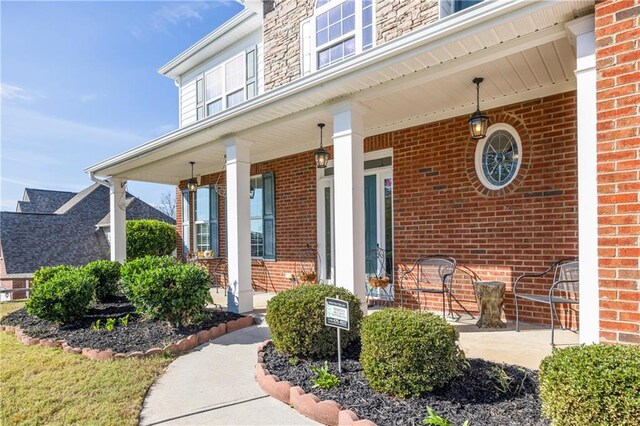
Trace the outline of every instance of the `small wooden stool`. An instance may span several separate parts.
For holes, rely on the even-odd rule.
[[[473,285],[476,294],[480,315],[476,325],[480,328],[505,328],[506,324],[501,320],[505,291],[506,286],[504,282],[494,281],[476,281]]]

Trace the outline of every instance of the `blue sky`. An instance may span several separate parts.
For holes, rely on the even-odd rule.
[[[21,199],[25,187],[77,191],[93,183],[83,170],[90,165],[177,128],[177,89],[171,80],[158,74],[157,69],[242,9],[236,1],[178,2],[158,1],[110,2],[13,2],[1,1],[0,6],[0,89],[1,209],[14,211],[17,200]],[[160,193],[175,189],[170,186],[129,182],[128,190],[154,206],[159,204]]]

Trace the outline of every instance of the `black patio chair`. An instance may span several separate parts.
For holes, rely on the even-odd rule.
[[[392,301],[390,293],[387,289],[391,283],[391,278],[386,267],[386,252],[377,243],[376,248],[372,249],[367,252],[365,265],[366,271],[366,283],[365,281],[367,305],[369,300],[376,292],[379,297],[381,291],[385,296],[387,301]]]
[[[305,248],[298,253],[298,259],[295,265],[295,271],[294,276],[295,282],[299,284],[306,283],[320,283],[318,272],[320,269],[320,259],[318,251],[311,245],[307,243]]]
[[[519,332],[519,310],[518,299],[521,299],[548,304],[550,307],[551,329],[551,345],[554,346],[554,317],[558,322],[563,330],[565,329],[557,314],[556,304],[579,304],[579,263],[576,258],[555,261],[550,267],[543,272],[537,273],[525,273],[521,275],[515,280],[513,288],[516,312],[516,331]],[[553,280],[547,294],[522,293],[522,288],[519,287],[524,279],[531,278],[538,278],[544,276],[553,271]]]
[[[404,271],[400,277],[399,283],[400,301],[400,306],[403,307],[403,297],[404,293],[417,293],[419,308],[421,304],[420,294],[442,294],[442,311],[443,319],[446,315],[446,306],[448,300],[449,314],[453,318],[451,291],[451,286],[454,274],[456,270],[456,261],[451,257],[443,255],[432,255],[417,259],[413,264],[410,269]]]

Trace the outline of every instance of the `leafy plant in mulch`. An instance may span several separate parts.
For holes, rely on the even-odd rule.
[[[81,269],[67,266],[59,266],[50,268],[42,268],[34,274],[34,284],[29,298],[26,303],[26,308],[29,313],[43,319],[58,323],[68,323],[84,315],[93,301],[97,282],[96,278]]]
[[[340,385],[340,379],[335,375],[329,372],[328,362],[326,360],[322,367],[318,367],[313,365],[312,364],[311,369],[316,375],[316,377],[312,379],[314,383],[313,388],[331,389]]]
[[[171,324],[178,326],[191,323],[204,309],[209,291],[209,277],[207,273],[195,265],[180,263],[169,256],[161,257],[146,256],[126,263],[122,269],[122,280],[121,284],[123,292],[138,311],[149,318],[165,320]]]
[[[437,414],[431,407],[427,407],[427,413],[428,413],[427,417],[423,420],[423,424],[427,425],[442,426],[455,426],[449,421],[445,418]],[[462,426],[469,426],[469,421],[466,419]]]
[[[543,402],[543,411],[557,425],[564,426],[593,425],[640,425],[640,346],[620,345],[590,345],[554,350],[553,354],[544,359],[540,368],[540,396]]]
[[[360,326],[363,317],[359,299],[344,288],[318,284],[307,284],[279,293],[268,302],[266,319],[272,333],[274,343],[279,350],[296,356],[325,358],[337,354],[337,339],[335,329],[324,326],[324,313],[325,297],[338,297],[349,302],[350,316],[350,330],[342,333],[341,342],[343,349],[359,338]]]

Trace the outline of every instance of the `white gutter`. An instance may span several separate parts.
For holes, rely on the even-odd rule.
[[[452,15],[422,29],[417,30],[330,67],[301,78],[256,97],[251,100],[217,115],[164,135],[86,168],[84,172],[93,173],[135,159],[165,146],[179,139],[196,133],[224,122],[269,106],[275,102],[324,85],[361,70],[384,66],[387,62],[407,56],[415,55],[418,48],[431,49],[448,42],[447,38],[478,26],[484,24],[491,27],[514,20],[522,15],[527,14],[553,6],[555,2],[540,1],[533,3],[529,0],[505,1],[486,2],[468,11]],[[520,10],[527,7],[524,13]]]
[[[89,176],[92,181],[96,183],[98,183],[102,185],[110,188],[110,182],[107,180],[103,180],[96,177],[95,178],[94,172],[89,172]]]

